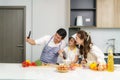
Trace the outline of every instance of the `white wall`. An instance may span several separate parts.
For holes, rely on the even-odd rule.
[[[33,38],[36,39],[41,37],[45,35],[53,35],[56,31],[57,29],[61,28],[61,27],[66,29],[67,30],[68,23],[67,19],[68,15],[67,16],[68,12],[67,11],[68,7],[67,9],[68,3],[67,5],[67,0],[33,0],[33,28],[32,32],[33,34]],[[43,46],[33,46],[32,49],[32,61],[33,61],[40,58],[40,56]]]
[[[30,0],[0,0],[0,6],[26,6],[26,34],[28,34],[28,31],[31,30],[32,23],[31,20],[31,13],[32,9],[31,11],[32,7],[31,9],[32,5],[31,3],[33,2]],[[28,44],[26,44],[26,59],[31,59],[31,46]]]

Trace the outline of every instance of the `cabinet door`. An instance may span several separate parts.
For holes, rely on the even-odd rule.
[[[115,0],[115,10],[114,8],[115,14],[115,21],[114,19],[115,23],[115,27],[117,28],[120,28],[120,0]]]
[[[114,17],[115,19],[114,14],[114,0],[97,0],[97,27],[100,28],[112,28],[114,25]]]

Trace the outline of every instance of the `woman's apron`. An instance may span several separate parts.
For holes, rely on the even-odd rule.
[[[57,59],[59,54],[58,55],[58,50],[60,50],[60,47],[61,43],[58,47],[52,47],[48,46],[48,45],[52,39],[54,37],[51,37],[47,44],[45,46],[42,52],[40,59],[43,63],[50,63],[54,64],[57,63]]]

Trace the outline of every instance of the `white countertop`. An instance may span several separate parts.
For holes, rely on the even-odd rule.
[[[0,79],[23,79],[21,80],[25,79],[34,80],[32,79],[37,80],[119,80],[120,78],[120,65],[115,65],[115,70],[114,72],[100,71],[95,71],[88,69],[78,68],[74,71],[70,71],[66,73],[61,73],[57,72],[55,67],[38,67],[40,66],[34,67],[28,67],[24,68],[20,65],[22,64],[13,63],[15,64],[7,63],[0,63]]]

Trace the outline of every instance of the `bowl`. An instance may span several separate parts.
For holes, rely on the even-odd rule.
[[[58,65],[57,67],[57,71],[61,73],[64,73],[69,71],[69,67],[68,66],[64,64],[65,65]]]

